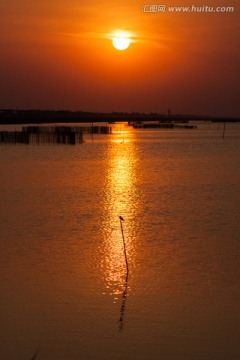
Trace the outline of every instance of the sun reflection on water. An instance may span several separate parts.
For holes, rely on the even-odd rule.
[[[119,215],[125,219],[123,227],[130,272],[134,267],[136,248],[136,233],[135,224],[138,214],[140,206],[139,195],[137,189],[137,176],[138,156],[135,142],[134,141],[134,133],[127,127],[119,125],[115,131],[111,141],[108,146],[106,155],[107,169],[102,199],[103,203],[103,217],[102,228],[104,240],[104,253],[102,267],[104,280],[106,285],[106,293],[113,295],[113,303],[121,299],[126,299],[126,294],[122,296],[124,291],[126,292],[126,268],[121,230],[119,220]],[[128,292],[131,290],[128,283]]]

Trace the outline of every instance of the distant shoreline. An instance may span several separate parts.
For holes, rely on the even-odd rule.
[[[107,122],[111,123],[116,122],[138,122],[142,121],[177,122],[202,121],[221,122],[240,122],[240,117],[224,117],[201,115],[171,114],[167,115],[163,114],[152,113],[148,114],[144,113],[125,113],[121,112],[103,113],[94,112],[72,111],[59,111],[37,110],[13,110],[10,109],[6,110],[0,110],[0,125],[25,124],[59,123],[93,123]]]

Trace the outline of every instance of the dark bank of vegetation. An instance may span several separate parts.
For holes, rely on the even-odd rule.
[[[159,121],[164,122],[168,121],[187,122],[191,120],[198,121],[204,121],[202,120],[217,122],[239,122],[240,118],[205,116],[195,115],[173,114],[141,113],[135,112],[131,113],[119,112],[106,113],[75,111],[59,111],[37,110],[19,110],[5,109],[0,111],[0,124],[4,125],[9,124],[25,124],[58,123],[70,123],[103,122],[118,122],[123,121],[127,122],[146,121]]]

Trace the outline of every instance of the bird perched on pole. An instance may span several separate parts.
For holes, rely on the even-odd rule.
[[[121,216],[119,216],[120,220],[123,221],[124,221],[123,217]]]

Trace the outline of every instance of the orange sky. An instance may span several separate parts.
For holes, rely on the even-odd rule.
[[[175,113],[222,115],[240,116],[240,92],[239,88],[240,70],[240,9],[239,2],[235,0],[211,0],[207,2],[186,0],[179,1],[169,0],[159,2],[127,0],[122,1],[62,0],[1,0],[0,23],[0,108],[20,108],[67,109],[93,111],[133,111],[166,113],[169,107]],[[141,9],[143,4],[166,4],[166,6],[202,6],[234,6],[234,13],[171,13],[166,10],[164,13],[143,13]],[[116,29],[122,29],[132,32],[134,41],[126,51],[120,51],[114,49],[108,35]]]

